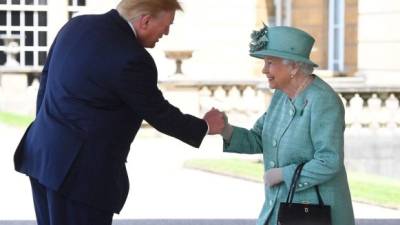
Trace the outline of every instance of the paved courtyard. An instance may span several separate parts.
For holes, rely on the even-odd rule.
[[[127,165],[130,178],[131,188],[126,204],[120,215],[115,216],[115,225],[139,224],[143,225],[170,224],[192,224],[196,225],[207,224],[211,225],[236,224],[246,225],[254,223],[263,202],[263,188],[261,184],[184,168],[183,163],[186,159],[201,158],[234,157],[235,155],[221,154],[221,140],[216,137],[207,137],[199,150],[186,145],[174,139],[147,129],[142,131],[132,146]],[[0,124],[0,177],[2,181],[0,188],[0,225],[33,225],[34,214],[29,183],[26,177],[13,171],[12,156],[23,130],[9,127]],[[400,224],[400,211],[354,202],[355,215],[360,225],[381,224],[393,225]],[[375,221],[380,218],[380,222]]]

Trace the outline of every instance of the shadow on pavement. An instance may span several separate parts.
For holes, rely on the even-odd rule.
[[[255,225],[255,219],[133,219],[131,220],[114,220],[112,225]],[[356,225],[400,225],[400,219],[356,219]],[[35,221],[0,221],[0,225],[36,225]]]

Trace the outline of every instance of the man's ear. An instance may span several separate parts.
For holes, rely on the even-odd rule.
[[[139,25],[141,29],[147,29],[149,23],[152,18],[151,15],[142,15],[139,20]]]

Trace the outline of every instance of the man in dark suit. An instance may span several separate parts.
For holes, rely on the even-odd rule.
[[[52,45],[42,74],[37,101],[37,113],[35,121],[29,126],[16,151],[14,158],[16,170],[29,176],[31,182],[38,225],[111,225],[113,213],[120,213],[128,194],[129,184],[125,163],[131,144],[144,119],[161,132],[176,138],[195,147],[199,147],[205,135],[219,133],[223,127],[223,119],[215,109],[211,110],[201,119],[183,113],[165,100],[157,85],[157,69],[152,57],[144,48],[153,48],[158,40],[169,32],[176,10],[182,10],[177,0],[122,0],[116,9],[102,15],[86,15],[71,19],[59,32]]]

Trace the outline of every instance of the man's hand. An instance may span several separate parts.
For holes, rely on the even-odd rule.
[[[213,108],[205,114],[203,118],[207,123],[209,127],[208,134],[212,135],[215,134],[221,134],[224,129],[225,126],[224,113],[219,111],[218,109]]]
[[[264,177],[264,182],[266,186],[270,187],[278,184],[282,182],[283,180],[282,169],[280,168],[273,168],[266,171],[265,170]]]

